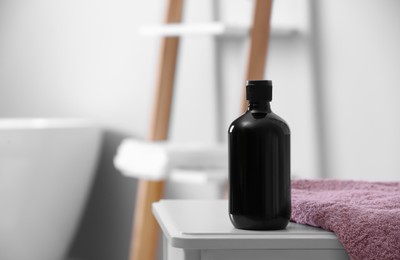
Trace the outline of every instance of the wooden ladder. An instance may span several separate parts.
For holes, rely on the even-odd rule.
[[[139,180],[138,185],[132,234],[130,253],[130,260],[155,260],[157,255],[159,236],[159,228],[151,209],[152,203],[158,201],[163,198],[165,183],[164,181],[157,181]],[[161,44],[161,48],[159,60],[152,118],[150,130],[149,139],[153,141],[166,140],[168,136],[173,89],[179,43],[179,37],[163,37]],[[249,49],[245,79],[263,79],[264,75],[270,32],[270,21],[272,4],[272,0],[255,0],[252,26],[251,28]],[[165,19],[165,23],[180,23],[182,18],[183,4],[183,0],[168,0]],[[243,88],[242,109],[245,112],[247,105],[245,98],[245,88]]]

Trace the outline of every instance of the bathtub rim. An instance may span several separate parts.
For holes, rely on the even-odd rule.
[[[47,117],[23,117],[19,118],[17,117],[10,117],[8,118],[0,118],[0,130],[10,130],[33,129],[54,129],[77,128],[98,128],[100,127],[97,123],[90,119],[84,118],[69,118],[53,117],[55,118]]]

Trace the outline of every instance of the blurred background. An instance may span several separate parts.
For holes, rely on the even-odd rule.
[[[121,175],[115,168],[112,160],[121,141],[128,137],[145,139],[148,135],[160,42],[159,38],[141,35],[139,31],[142,26],[162,23],[166,1],[88,0],[55,1],[45,0],[0,0],[0,118],[65,117],[88,118],[100,125],[103,131],[103,139],[100,157],[82,216],[68,254],[68,259],[96,260],[122,260],[128,258],[130,237],[136,190],[136,180]],[[273,80],[274,86],[272,109],[289,123],[292,133],[292,175],[301,178],[337,178],[392,181],[400,181],[400,118],[397,114],[400,110],[400,48],[400,2],[395,0],[336,0],[274,0],[271,37],[265,78]],[[211,142],[224,141],[228,124],[239,115],[247,51],[247,37],[236,39],[224,39],[219,50],[214,38],[209,36],[189,36],[181,39],[179,54],[170,139],[176,141],[192,141]],[[219,19],[228,23],[250,26],[253,0],[221,0]],[[212,0],[184,0],[184,23],[197,23],[214,21]],[[212,197],[213,188],[177,186],[167,188],[171,197]],[[215,100],[215,57],[218,50],[222,59],[223,100]]]

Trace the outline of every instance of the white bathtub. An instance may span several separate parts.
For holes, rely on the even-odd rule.
[[[77,227],[88,193],[94,174],[100,148],[101,138],[101,133],[99,128],[83,120],[69,119],[0,119],[0,260],[60,260],[64,258]]]

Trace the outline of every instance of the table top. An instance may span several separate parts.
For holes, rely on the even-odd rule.
[[[317,228],[290,222],[288,226],[285,230],[271,231],[258,231],[240,230],[235,228],[230,221],[228,213],[228,200],[162,200],[153,204],[153,213],[161,227],[170,245],[174,247],[189,249],[336,249],[343,250],[343,247],[337,238],[334,233]]]

